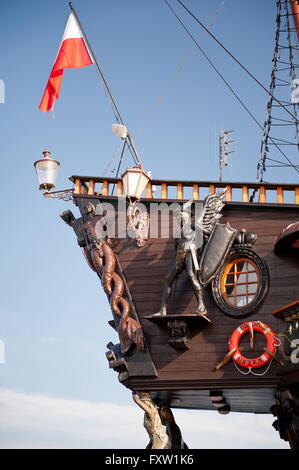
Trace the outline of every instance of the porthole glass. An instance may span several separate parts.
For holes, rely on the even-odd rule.
[[[212,290],[215,302],[223,312],[231,316],[237,316],[242,317],[256,310],[263,301],[268,290],[269,282],[268,270],[264,261],[259,255],[249,248],[234,248],[231,251],[226,262],[212,283]]]
[[[255,263],[247,258],[237,258],[226,265],[221,280],[221,288],[222,294],[228,304],[229,304],[236,308],[241,308],[250,304],[256,298],[259,288],[259,283],[260,281],[258,268]]]

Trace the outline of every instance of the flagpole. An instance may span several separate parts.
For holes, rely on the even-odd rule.
[[[117,114],[122,124],[126,127],[115,100],[110,89],[103,73],[100,67],[96,57],[90,44],[85,33],[83,28],[71,2],[69,2],[69,6],[74,15],[82,33],[86,43],[88,47],[99,72],[102,79],[109,95],[113,104]],[[129,133],[127,135],[135,156],[137,160],[140,167],[143,168],[142,164],[132,139]]]

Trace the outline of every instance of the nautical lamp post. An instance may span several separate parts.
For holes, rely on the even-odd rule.
[[[57,174],[61,162],[50,157],[50,151],[47,149],[43,151],[43,157],[35,162],[34,165],[36,171],[39,187],[39,189],[44,191],[43,196],[47,198],[57,198],[66,201],[72,200],[73,189],[67,189],[56,191],[52,191],[53,188],[55,188]]]
[[[56,179],[60,162],[50,157],[50,151],[47,149],[43,151],[43,155],[44,155],[42,159],[38,160],[34,163],[35,168],[39,184],[39,190],[50,191],[55,187]]]

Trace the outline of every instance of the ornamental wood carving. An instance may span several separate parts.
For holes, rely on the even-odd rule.
[[[111,311],[121,319],[118,327],[118,331],[122,353],[125,354],[134,343],[139,350],[144,350],[144,340],[141,324],[130,316],[130,303],[123,297],[124,291],[124,283],[122,278],[116,272],[116,260],[111,241],[109,238],[97,238],[96,231],[96,225],[102,216],[97,216],[91,211],[89,220],[84,225],[84,229],[86,236],[86,243],[85,252],[92,268],[96,271],[101,281],[104,290],[110,300]]]

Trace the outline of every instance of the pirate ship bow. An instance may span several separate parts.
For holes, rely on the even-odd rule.
[[[81,215],[76,219],[68,209],[61,216],[73,229],[87,262],[107,295],[112,314],[110,324],[118,333],[119,344],[108,343],[106,354],[110,368],[117,372],[120,383],[132,391],[135,402],[145,411],[145,427],[149,434],[151,448],[182,448],[186,445],[174,420],[171,409],[217,410],[221,415],[236,411],[252,413],[273,413],[276,418],[273,425],[279,432],[281,438],[289,441],[292,448],[299,448],[299,327],[299,186],[295,184],[280,184],[265,182],[262,177],[270,158],[269,146],[273,139],[270,133],[271,122],[275,119],[272,112],[273,96],[280,61],[279,46],[283,31],[288,31],[286,36],[290,70],[294,81],[295,68],[290,38],[293,31],[298,31],[299,6],[296,1],[277,1],[277,29],[273,72],[259,161],[257,182],[189,181],[171,181],[154,179],[144,171],[133,143],[121,117],[114,130],[123,140],[123,147],[130,145],[136,157],[137,165],[123,174],[121,178],[75,175],[70,178],[75,186],[71,196]],[[297,104],[292,104],[292,124],[297,132]],[[183,197],[187,191],[193,198]]]

